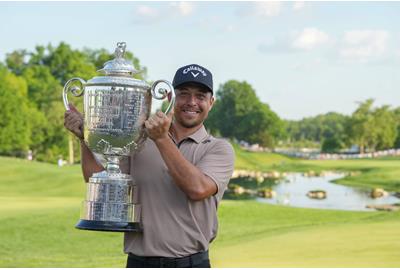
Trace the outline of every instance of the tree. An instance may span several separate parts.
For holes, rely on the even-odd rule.
[[[0,106],[1,110],[0,125],[0,154],[19,156],[23,156],[28,149],[30,142],[30,134],[29,115],[27,93],[27,86],[25,80],[13,74],[3,67],[0,67]]]
[[[27,51],[25,50],[17,50],[13,52],[12,53],[6,54],[6,64],[7,66],[14,74],[19,75],[21,74],[24,67],[27,55]]]
[[[351,117],[347,127],[349,140],[360,147],[360,152],[363,153],[367,147],[371,151],[393,147],[395,143],[397,135],[397,124],[395,111],[392,111],[388,105],[384,105],[378,108],[372,108],[374,100],[373,99],[369,99],[361,103]]]
[[[70,79],[74,77],[79,77],[85,80],[89,79],[96,75],[96,68],[92,62],[90,62],[89,57],[82,52],[78,50],[74,50],[67,44],[62,42],[55,48],[50,45],[47,47],[48,53],[44,55],[43,62],[45,65],[49,67],[54,77],[63,85]]]
[[[372,106],[374,101],[373,99],[369,99],[363,102],[359,102],[359,107],[355,110],[351,116],[350,120],[349,120],[346,128],[349,140],[349,142],[358,145],[361,153],[364,153],[366,147],[368,143],[370,144],[375,136],[372,131],[373,129],[373,125]]]
[[[218,132],[224,137],[233,138],[240,140],[244,140],[250,143],[258,143],[264,146],[273,147],[277,138],[283,134],[283,123],[275,113],[271,110],[267,104],[263,104],[256,95],[255,91],[249,83],[245,82],[240,82],[231,80],[220,86],[216,94],[216,101],[205,124],[208,129],[213,133]]]
[[[304,118],[298,121],[286,121],[286,127],[287,135],[290,144],[298,144],[299,142],[303,142],[302,144],[312,143],[321,145],[321,150],[324,152],[334,152],[338,151],[345,146],[346,136],[345,127],[348,120],[348,116],[333,112],[329,112],[329,113],[317,115],[318,116]]]
[[[398,107],[394,109],[393,112],[396,123],[397,135],[394,143],[394,147],[396,148],[400,148],[400,107]]]
[[[41,110],[47,114],[50,104],[55,101],[60,101],[61,91],[62,93],[62,88],[60,84],[56,78],[51,74],[49,67],[37,65],[30,65],[25,67],[21,75],[27,81],[28,87],[28,96],[30,101],[40,110]]]
[[[369,147],[374,150],[387,149],[393,147],[397,136],[397,126],[396,119],[394,111],[392,111],[388,105],[384,105],[375,109],[372,114],[373,118],[373,127],[372,131],[374,135],[373,141],[369,142]]]
[[[324,139],[321,147],[321,151],[325,153],[334,153],[339,151],[343,146],[342,142],[338,137],[334,136],[332,137],[331,137]]]

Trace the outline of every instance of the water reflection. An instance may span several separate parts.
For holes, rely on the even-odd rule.
[[[286,205],[296,207],[331,209],[348,210],[369,211],[373,211],[375,210],[366,208],[367,205],[392,204],[400,202],[399,198],[389,194],[388,196],[374,199],[370,197],[370,190],[344,186],[330,182],[330,181],[344,177],[344,175],[338,173],[315,177],[306,177],[299,173],[294,173],[287,176],[285,180],[279,181],[273,188],[277,195],[273,198],[257,198],[257,201],[266,203]],[[319,200],[309,198],[306,194],[311,190],[325,190],[328,196],[324,199]]]

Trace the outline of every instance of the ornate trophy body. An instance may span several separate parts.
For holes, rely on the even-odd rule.
[[[168,81],[162,80],[155,81],[151,87],[143,81],[135,79],[131,76],[138,73],[131,62],[123,58],[126,45],[123,41],[117,44],[114,59],[105,63],[104,68],[98,71],[106,75],[95,77],[86,82],[79,78],[70,79],[65,85],[63,91],[63,99],[65,107],[69,111],[69,105],[66,93],[70,92],[75,96],[80,96],[84,94],[84,134],[85,142],[92,152],[103,157],[106,161],[104,165],[106,170],[92,175],[87,184],[86,200],[82,202],[81,218],[75,227],[79,229],[103,231],[141,231],[140,221],[140,205],[137,201],[135,180],[129,175],[121,173],[119,166],[120,159],[130,155],[139,149],[146,138],[146,134],[144,130],[144,123],[150,115],[152,97],[162,100],[170,94],[170,103],[166,111],[167,114],[173,106],[175,99],[174,87]],[[169,89],[158,87],[161,83],[167,85]]]

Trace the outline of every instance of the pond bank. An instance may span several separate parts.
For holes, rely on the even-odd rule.
[[[255,199],[260,202],[298,207],[328,209],[359,211],[372,211],[376,210],[395,211],[399,210],[396,204],[400,204],[400,199],[394,196],[396,193],[386,191],[380,188],[371,189],[350,187],[331,182],[334,180],[349,176],[355,176],[361,174],[358,172],[352,172],[342,173],[330,171],[321,171],[317,173],[313,171],[301,173],[260,172],[241,170],[234,173],[236,177],[231,180],[226,193],[225,199]]]

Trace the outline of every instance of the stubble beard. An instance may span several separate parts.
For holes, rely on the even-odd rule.
[[[196,119],[192,121],[187,121],[184,119],[180,117],[175,117],[175,121],[177,121],[182,127],[187,128],[193,128],[202,125],[207,117],[208,114],[207,114],[203,117],[200,118],[202,119]]]

